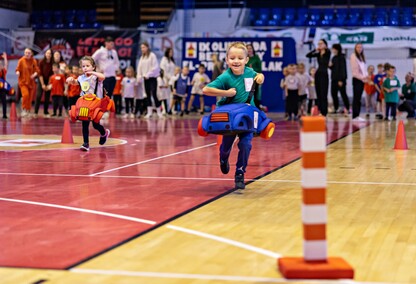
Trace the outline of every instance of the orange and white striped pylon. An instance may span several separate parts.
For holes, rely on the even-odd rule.
[[[303,251],[304,257],[283,257],[278,259],[278,265],[281,272],[286,278],[293,279],[350,279],[354,277],[354,272],[352,267],[341,258],[335,257],[327,258],[327,246],[326,231],[327,217],[326,194],[326,122],[325,117],[313,116],[302,117],[301,123],[300,144],[302,155],[301,183],[303,195],[302,212],[303,232],[304,238]]]

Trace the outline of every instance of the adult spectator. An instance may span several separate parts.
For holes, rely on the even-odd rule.
[[[34,113],[35,117],[38,115],[39,108],[41,103],[42,95],[45,94],[44,99],[44,116],[49,118],[49,112],[48,112],[50,97],[50,91],[47,87],[49,83],[49,77],[53,75],[52,66],[53,62],[52,61],[52,51],[53,50],[49,49],[45,51],[43,59],[39,63],[39,73],[38,80],[36,97],[35,102],[35,109]]]
[[[165,51],[164,55],[161,60],[160,63],[160,70],[161,68],[164,72],[164,77],[169,81],[172,76],[174,76],[175,65],[173,49],[171,48],[167,48]]]
[[[355,46],[354,51],[351,55],[350,60],[350,65],[351,65],[353,80],[352,78],[353,90],[353,97],[352,116],[353,120],[358,121],[365,121],[365,119],[359,117],[361,108],[361,100],[364,88],[364,85],[367,80],[368,76],[367,69],[363,47],[362,43],[357,43]]]
[[[343,101],[344,107],[343,113],[347,115],[349,111],[350,106],[348,97],[346,91],[346,82],[347,76],[346,61],[345,56],[342,52],[342,48],[341,44],[333,44],[332,48],[332,52],[333,56],[329,66],[331,70],[331,93],[333,101],[334,113],[337,113],[339,107],[338,92],[340,92]]]
[[[157,78],[160,73],[159,63],[155,54],[151,50],[147,42],[143,42],[140,47],[141,47],[141,54],[136,71],[137,71],[137,78],[139,82],[143,81],[147,98],[147,113],[145,118],[150,118],[152,114],[153,110],[152,105],[152,99],[153,99],[156,110],[159,117],[162,118],[163,116],[160,107],[161,104],[157,97]]]
[[[407,118],[414,118],[415,116],[416,100],[416,83],[414,82],[414,78],[413,74],[409,72],[409,73],[406,74],[405,79],[405,84],[402,85],[401,93],[401,97],[402,101],[398,106],[398,110],[402,112],[407,112]]]
[[[111,99],[116,82],[116,72],[120,67],[119,59],[117,52],[114,48],[114,41],[112,37],[108,36],[105,40],[105,46],[97,50],[92,56],[95,61],[96,65],[100,71],[104,74],[105,78],[104,83],[103,81],[103,86],[107,92],[107,94]]]
[[[328,70],[330,58],[330,51],[328,47],[327,43],[325,39],[320,39],[317,48],[308,53],[305,57],[312,58],[316,57],[318,62],[318,68],[315,75],[315,86],[317,97],[317,102],[320,113],[324,116],[326,116],[328,112],[328,100],[327,95],[328,97],[329,79]]]
[[[217,53],[212,53],[211,58],[211,59],[213,63],[213,68],[211,81],[215,80],[218,76],[222,74],[224,70],[224,66],[222,61],[219,60],[218,55]]]
[[[256,72],[258,73],[262,73],[262,64],[261,60],[257,54],[255,54],[255,52],[254,48],[252,44],[248,44],[246,45],[249,59],[248,63],[245,65],[251,68]],[[261,91],[261,86],[257,84],[256,87],[254,97],[254,102],[257,108],[260,108],[260,104],[262,92]]]
[[[36,89],[35,79],[38,75],[39,71],[36,59],[33,56],[33,51],[29,48],[24,49],[24,56],[19,59],[17,65],[16,70],[16,74],[18,77],[18,84],[22,98],[22,109],[21,116],[25,117],[30,115],[30,112],[33,95]]]

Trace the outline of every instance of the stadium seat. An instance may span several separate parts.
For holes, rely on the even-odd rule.
[[[361,23],[361,15],[360,10],[355,8],[351,8],[349,11],[349,17],[346,24],[348,25],[346,26],[359,26]]]
[[[281,25],[284,26],[292,26],[294,22],[295,18],[295,9],[293,8],[286,8],[284,11],[283,20],[282,18]]]
[[[262,8],[259,10],[259,14],[257,18],[266,22],[267,20],[268,22],[269,16],[269,9]]]
[[[60,29],[64,28],[64,13],[60,10],[56,10],[58,11],[53,11],[53,16],[52,20],[53,26],[55,29]]]
[[[413,8],[411,7],[402,7],[401,10],[401,14],[404,16],[408,16],[412,17],[413,15]]]
[[[322,14],[321,25],[324,26],[331,26],[333,25],[334,15],[334,10],[332,9],[324,9],[322,10]]]
[[[295,22],[294,20],[294,25],[297,26],[304,26],[308,23],[307,22],[309,16],[308,9],[304,8],[298,8],[297,10],[297,14]]]
[[[279,22],[282,18],[283,10],[279,8],[273,8],[271,12],[271,19],[272,19]]]
[[[334,22],[334,26],[345,26],[348,18],[348,9],[347,9],[342,8],[338,9],[334,12],[336,16],[335,17]]]
[[[416,22],[414,20],[412,16],[408,17],[410,16],[402,16],[400,19],[400,26],[405,26],[409,27],[410,26],[414,26]]]
[[[317,26],[320,24],[321,14],[321,10],[319,9],[311,9],[310,8],[309,13],[308,25],[312,27]]]
[[[377,15],[375,21],[375,25],[378,26],[385,26],[387,25],[387,21],[385,16],[381,15]]]
[[[362,26],[372,26],[374,25],[374,21],[373,19],[374,15],[373,14],[373,9],[363,9],[362,12],[362,23],[361,21]]]
[[[257,19],[256,21],[255,19],[254,26],[260,27],[265,26],[266,26],[267,23],[263,20]]]

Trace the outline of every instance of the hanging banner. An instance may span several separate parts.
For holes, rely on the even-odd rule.
[[[367,48],[416,48],[416,29],[413,28],[409,29],[403,29],[388,27],[376,27],[372,28],[363,28],[351,30],[336,28],[327,29],[317,28],[314,39],[315,46],[320,39],[325,39],[330,46],[335,43],[339,43],[346,48],[353,48],[356,43],[362,43]]]
[[[11,38],[12,44],[12,54],[16,56],[23,56],[25,48],[29,47],[33,48],[34,39],[35,33],[34,31],[18,30],[12,30]]]
[[[84,56],[90,56],[98,49],[104,45],[105,37],[110,36],[113,38],[120,62],[120,66],[123,70],[129,66],[135,66],[140,36],[140,31],[123,31],[118,31],[70,31],[72,32],[58,31],[36,32],[35,37],[35,45],[39,46],[42,50],[42,53],[49,48],[60,51],[66,63],[72,65],[77,65],[80,58]]]
[[[229,43],[236,41],[240,41],[253,45],[255,52],[259,57],[262,62],[262,72],[265,77],[265,81],[262,87],[262,96],[261,103],[266,106],[271,111],[284,111],[283,93],[280,87],[280,82],[283,77],[282,71],[285,66],[292,63],[296,63],[296,52],[295,41],[291,38],[282,38],[184,38],[182,49],[182,66],[189,66],[191,73],[191,77],[197,71],[199,64],[203,63],[206,67],[206,72],[209,77],[212,77],[213,63],[211,60],[211,54],[217,53],[220,60],[225,60],[227,47]],[[216,98],[212,98],[214,103]]]

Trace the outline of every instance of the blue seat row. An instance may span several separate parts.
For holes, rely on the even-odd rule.
[[[33,29],[96,29],[101,28],[101,24],[97,22],[97,15],[95,10],[59,10],[57,11],[33,11],[31,15],[31,24]]]
[[[318,26],[412,26],[416,25],[416,21],[414,17],[413,8],[407,7],[398,8],[378,8],[372,9],[342,8],[338,9],[296,8],[252,9],[250,15],[250,25],[259,27],[270,26],[309,26],[313,27]]]

